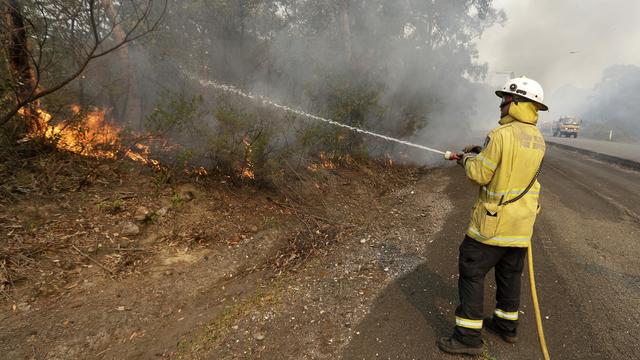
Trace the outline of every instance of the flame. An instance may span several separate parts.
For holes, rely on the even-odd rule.
[[[253,170],[254,167],[252,162],[249,158],[253,150],[251,144],[248,134],[245,134],[242,141],[245,146],[246,146],[245,151],[245,163],[243,167],[242,165],[241,172],[241,177],[248,179],[255,180],[255,174]]]
[[[115,158],[116,154],[116,150],[119,138],[120,128],[105,122],[105,115],[106,111],[103,109],[93,108],[87,111],[86,114],[81,114],[81,109],[79,105],[73,105],[69,107],[73,114],[77,116],[83,116],[83,119],[74,122],[51,124],[53,117],[51,114],[40,108],[34,110],[35,123],[31,132],[28,137],[32,138],[41,137],[54,141],[56,145],[59,149],[65,150],[85,156],[89,156],[101,158]],[[22,115],[28,115],[30,111],[23,108],[18,112]]]
[[[250,167],[245,167],[242,172],[242,177],[254,180],[255,178],[255,174],[252,169],[248,168]]]
[[[33,110],[22,108],[19,112],[22,116],[34,116],[35,124],[27,138],[45,138],[53,141],[59,149],[69,151],[84,156],[99,158],[117,158],[118,150],[122,147],[121,138],[122,128],[109,123],[105,120],[106,110],[93,107],[83,112],[83,108],[77,104],[72,104],[67,108],[75,117],[74,121],[63,122],[52,124],[53,115],[40,108]],[[124,156],[134,161],[160,169],[160,162],[151,158],[149,145],[138,143],[133,148],[124,150]],[[33,111],[35,114],[30,115]]]
[[[308,166],[307,165],[307,169],[313,172],[316,172],[321,169],[330,170],[336,169],[336,165],[332,162],[330,158],[328,158],[324,152],[320,152],[319,155],[320,162],[316,163],[313,163]]]
[[[350,165],[354,164],[355,163],[355,159],[350,155],[348,154],[340,158],[340,160],[345,162]]]
[[[322,164],[323,168],[328,169],[335,169],[336,167],[336,165],[328,158],[327,157],[324,152],[322,152],[320,153],[320,157]]]
[[[137,143],[132,147],[136,150],[130,149],[125,150],[125,156],[132,160],[152,167],[157,170],[161,170],[162,167],[159,161],[151,158],[151,153],[149,145],[140,143]]]
[[[194,173],[200,176],[204,176],[208,175],[208,174],[207,170],[203,167],[198,167],[193,170]]]
[[[394,164],[394,162],[390,155],[391,154],[385,153],[384,159],[384,163],[388,166],[393,166]]]
[[[67,107],[71,120],[60,122],[53,121],[54,116],[41,108],[23,108],[19,110],[19,114],[32,119],[32,129],[23,142],[39,138],[49,139],[59,149],[69,151],[83,156],[113,159],[122,156],[134,161],[151,167],[155,170],[161,171],[167,169],[157,160],[152,158],[152,150],[166,152],[179,151],[181,146],[147,134],[133,134],[135,138],[145,140],[140,140],[132,146],[123,144],[131,141],[123,136],[123,128],[105,121],[107,110],[93,107],[83,109],[79,104],[72,104]],[[255,179],[253,164],[248,157],[252,151],[248,137],[244,137],[243,142],[247,147],[247,156],[244,166],[240,168],[240,173],[244,178]],[[195,167],[189,166],[185,161],[184,168],[185,173],[200,176],[208,175],[207,171],[203,166]]]

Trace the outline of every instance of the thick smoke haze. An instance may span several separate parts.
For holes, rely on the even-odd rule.
[[[426,2],[361,0],[320,3],[312,1],[285,2],[269,1],[253,4],[238,2],[170,2],[165,27],[150,41],[143,42],[139,47],[145,51],[134,51],[138,78],[148,111],[156,105],[150,100],[164,92],[199,94],[209,101],[219,95],[186,80],[183,73],[194,74],[201,79],[219,81],[334,120],[429,145],[442,146],[459,143],[474,127],[478,100],[492,91],[479,83],[486,74],[486,64],[480,62],[474,41],[490,26],[504,21],[504,14],[487,0]],[[370,144],[370,151],[392,153],[407,152],[379,142]],[[413,159],[421,163],[426,154],[416,153]],[[491,102],[495,110],[495,96]]]
[[[551,94],[561,86],[571,85],[581,88],[590,88],[600,81],[604,69],[614,64],[640,64],[640,27],[637,22],[640,12],[640,2],[633,0],[600,1],[596,0],[576,0],[560,1],[544,0],[508,1],[500,0],[495,2],[496,7],[504,9],[509,19],[501,26],[495,26],[485,32],[478,44],[481,60],[489,63],[489,72],[514,72],[518,75],[525,74],[540,81]]]
[[[640,1],[563,1],[449,0],[427,1],[341,0],[187,1],[167,0],[167,10],[157,31],[131,44],[124,50],[96,60],[63,92],[48,100],[50,104],[76,102],[83,106],[107,108],[112,119],[137,130],[146,128],[152,119],[165,135],[197,152],[211,153],[218,144],[235,143],[229,154],[240,154],[248,142],[262,143],[264,154],[289,147],[292,153],[303,147],[308,155],[329,149],[334,154],[364,153],[376,156],[384,155],[421,164],[442,161],[438,156],[371,139],[364,139],[287,114],[259,109],[261,105],[203,86],[201,81],[214,80],[335,121],[444,150],[460,148],[468,141],[482,142],[484,133],[497,125],[499,100],[494,93],[511,75],[526,75],[542,83],[551,112],[541,112],[541,128],[562,115],[576,115],[584,118],[584,135],[600,138],[607,130],[626,135],[625,142],[640,138],[633,99],[616,103],[619,93],[637,94],[640,28],[635,17],[640,13]],[[73,66],[74,57],[60,56],[50,74],[62,73]],[[56,35],[62,40],[72,38],[62,22]],[[123,13],[132,10],[112,1]]]
[[[589,127],[595,123],[611,123],[609,128],[617,128],[617,124],[626,123],[622,128],[636,134],[640,133],[640,123],[632,112],[623,109],[633,107],[634,102],[618,102],[614,104],[604,100],[602,86],[625,80],[625,85],[620,85],[619,89],[636,93],[640,90],[636,81],[620,78],[613,79],[611,74],[622,68],[617,65],[640,65],[640,28],[638,21],[640,2],[632,0],[616,0],[612,1],[582,0],[556,1],[549,0],[531,1],[511,1],[499,0],[494,3],[496,7],[504,9],[509,19],[501,26],[495,26],[487,30],[478,42],[479,59],[488,63],[487,83],[497,86],[506,80],[504,73],[513,72],[517,75],[524,74],[541,82],[545,89],[546,101],[550,107],[550,111],[542,114],[542,121],[547,124],[562,115],[575,115],[584,117],[586,134],[589,135]],[[626,76],[638,76],[627,67]],[[608,90],[609,96],[616,96],[615,91]]]

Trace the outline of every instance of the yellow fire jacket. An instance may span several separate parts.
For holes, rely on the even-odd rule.
[[[474,205],[467,235],[474,239],[487,245],[513,247],[528,247],[532,236],[534,223],[539,209],[538,200],[540,192],[540,184],[536,180],[525,196],[515,202],[503,205],[507,201],[516,197],[526,189],[540,167],[545,151],[545,142],[540,132],[536,126],[538,118],[536,106],[529,102],[511,103],[509,114],[500,120],[500,126],[489,132],[484,149],[476,156],[467,153],[462,161],[467,177],[472,181],[480,185],[479,194]]]

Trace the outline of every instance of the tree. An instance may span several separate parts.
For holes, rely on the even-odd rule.
[[[612,65],[604,70],[601,81],[595,86],[590,96],[582,107],[584,110],[583,114],[585,135],[595,138],[608,139],[609,131],[613,131],[615,138],[624,141],[640,142],[640,128],[638,124],[638,113],[640,113],[640,105],[637,100],[637,95],[640,90],[640,67],[635,65]]]
[[[142,117],[142,111],[135,73],[130,57],[129,47],[128,44],[122,47],[118,52],[120,64],[123,70],[122,78],[125,84],[123,96],[125,100],[123,117],[129,121],[140,121]],[[118,14],[112,0],[100,0],[105,10],[106,15],[113,26],[114,36],[116,42],[126,44],[127,33],[122,24],[118,20]]]
[[[3,0],[2,5],[3,18],[7,35],[5,41],[5,48],[9,72],[14,79],[16,96],[23,98],[28,96],[31,91],[36,85],[36,80],[30,62],[27,40],[27,34],[25,22],[18,0]]]
[[[165,14],[166,0],[121,0],[117,2],[117,10],[114,2],[103,0],[57,1],[24,1],[20,3],[16,0],[1,0],[3,15],[2,29],[5,60],[11,70],[2,81],[4,86],[0,95],[5,106],[0,112],[0,126],[5,124],[16,115],[19,110],[63,88],[83,73],[90,62],[123,48],[134,41],[157,29]]]

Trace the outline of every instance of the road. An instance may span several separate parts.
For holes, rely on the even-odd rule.
[[[552,137],[550,134],[544,137],[546,141],[560,144],[611,156],[638,162],[640,162],[640,144],[622,143],[596,140],[581,138],[570,138]]]
[[[535,272],[549,351],[553,359],[640,359],[640,271],[640,173],[593,159],[585,155],[549,146],[540,181],[543,187],[541,202],[542,210],[537,222],[533,241]],[[436,338],[450,334],[453,322],[453,312],[457,303],[457,253],[468,219],[476,188],[464,178],[461,168],[438,169],[451,179],[447,191],[454,207],[442,229],[424,254],[424,262],[414,270],[390,284],[377,299],[368,316],[358,326],[358,334],[340,355],[345,359],[453,359],[458,357],[441,353],[435,346]],[[518,345],[508,345],[490,334],[486,334],[487,348],[484,358],[511,359],[540,359],[526,270],[523,281],[521,325]],[[493,276],[489,273],[486,284],[485,313],[491,314],[495,290]]]

